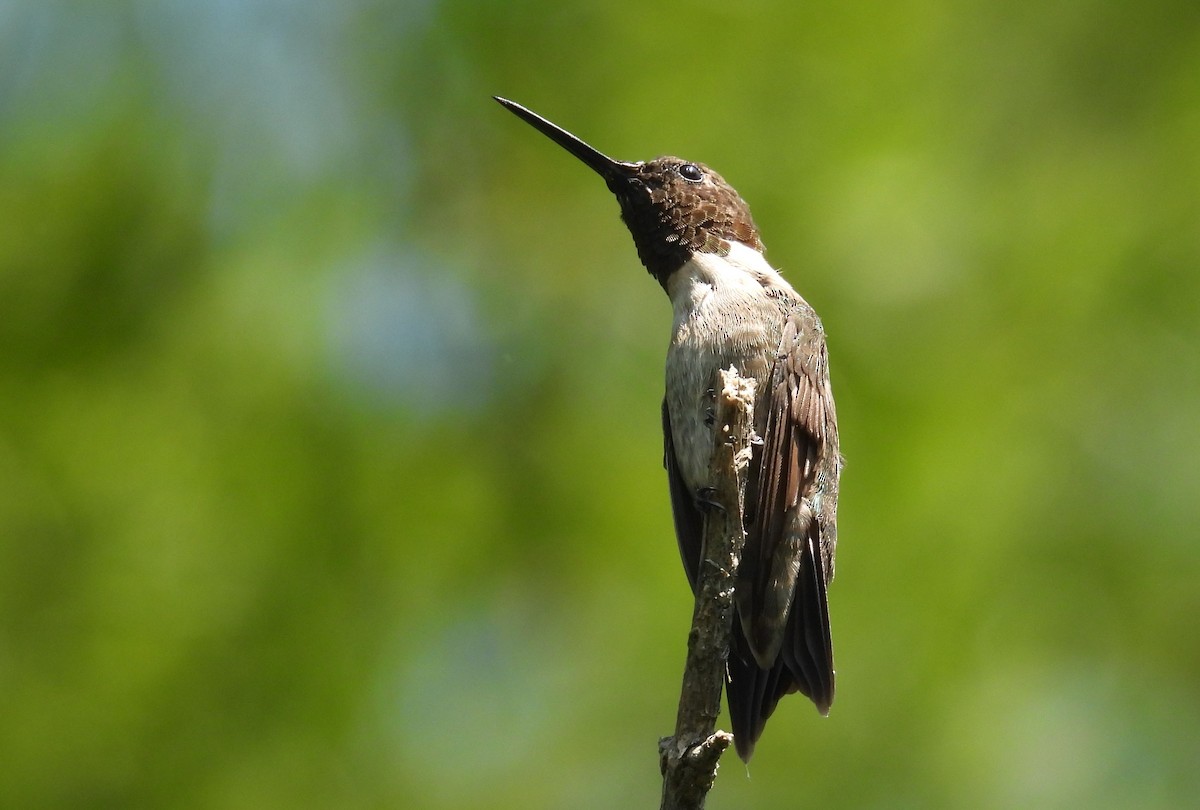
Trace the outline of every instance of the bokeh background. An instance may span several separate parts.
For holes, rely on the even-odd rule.
[[[649,808],[658,801],[656,742],[672,725],[691,605],[675,551],[660,455],[659,402],[669,306],[640,265],[607,191],[585,168],[489,100],[496,93],[521,101],[624,160],[678,153],[713,165],[750,200],[773,260],[824,316],[846,457],[837,578],[831,592],[840,695],[828,720],[799,698],[782,703],[749,770],[728,756],[709,802],[713,808],[1181,808],[1200,797],[1200,13],[1195,1],[564,3],[558,2],[0,1],[0,807]]]

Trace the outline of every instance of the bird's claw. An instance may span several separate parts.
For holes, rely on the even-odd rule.
[[[704,424],[710,428],[715,422],[715,408],[716,388],[708,388],[706,391],[704,413]]]
[[[697,489],[696,496],[697,503],[701,506],[717,510],[723,513],[726,512],[725,506],[714,497],[717,492],[717,488],[707,486]]]

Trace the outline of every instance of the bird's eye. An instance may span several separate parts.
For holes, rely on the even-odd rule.
[[[703,178],[703,174],[699,167],[691,163],[686,163],[679,166],[678,171],[679,175],[688,182],[695,183],[701,182]]]

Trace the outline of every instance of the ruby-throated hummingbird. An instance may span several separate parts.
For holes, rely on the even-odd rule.
[[[826,588],[833,575],[838,485],[842,466],[823,327],[816,313],[764,258],[764,247],[747,205],[732,187],[706,165],[667,155],[647,162],[617,162],[520,104],[498,97],[497,101],[596,171],[616,197],[643,264],[668,294],[673,308],[673,325],[666,361],[666,392],[663,404],[664,455],[678,543],[691,587],[696,590],[703,558],[704,498],[714,440],[712,418],[718,371],[732,365],[756,381],[755,430],[762,442],[755,445],[747,477],[744,549],[735,585],[735,609],[726,689],[736,748],[746,762],[780,698],[800,690],[826,715],[834,696],[834,672]]]

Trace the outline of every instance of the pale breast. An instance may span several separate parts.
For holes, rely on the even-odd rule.
[[[734,365],[742,375],[755,378],[760,391],[765,390],[782,332],[788,298],[796,295],[759,252],[736,243],[728,256],[698,253],[669,279],[668,290],[673,306],[674,321],[666,365],[667,404],[675,450],[681,473],[691,488],[705,486],[712,445],[711,412],[718,370]],[[765,408],[756,413],[757,431],[762,433]]]

